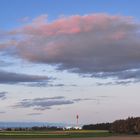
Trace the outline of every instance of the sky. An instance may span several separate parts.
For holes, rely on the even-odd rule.
[[[0,0],[0,121],[25,122],[46,122],[76,124],[76,115],[79,114],[79,123],[84,124],[104,122],[111,122],[117,119],[126,118],[132,116],[140,116],[139,108],[140,104],[139,100],[140,96],[139,92],[140,88],[140,38],[140,13],[139,9],[140,1],[136,0],[131,1],[129,0],[69,0],[70,1],[62,0]]]

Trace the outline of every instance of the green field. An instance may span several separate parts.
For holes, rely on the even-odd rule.
[[[0,134],[0,138],[76,138],[93,137],[106,137],[114,135],[108,132],[108,131],[92,130],[70,130],[68,131],[1,131]]]

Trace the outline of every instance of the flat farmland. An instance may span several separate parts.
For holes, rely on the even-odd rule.
[[[138,135],[130,136],[132,135],[127,136],[121,135],[117,135],[107,132],[109,131],[92,130],[71,130],[69,131],[1,131],[0,134],[0,139],[5,140],[38,140],[62,140],[60,139],[69,140],[102,140],[140,140],[140,136]]]
[[[109,131],[103,130],[104,131],[98,130],[71,130],[67,131],[1,131],[0,134],[0,138],[82,138],[99,137],[108,137],[113,136],[113,134],[108,132]]]

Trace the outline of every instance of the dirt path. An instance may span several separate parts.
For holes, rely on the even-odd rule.
[[[39,139],[38,138],[34,139],[15,139],[18,140],[140,140],[140,136],[133,136],[135,137],[131,136],[126,136],[128,137],[125,136],[123,137],[112,137],[100,138],[102,137],[98,138],[53,138]],[[16,140],[14,139],[0,139],[1,140]]]

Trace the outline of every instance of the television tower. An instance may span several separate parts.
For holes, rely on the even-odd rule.
[[[79,115],[77,113],[76,117],[77,123],[77,128],[79,124]]]

